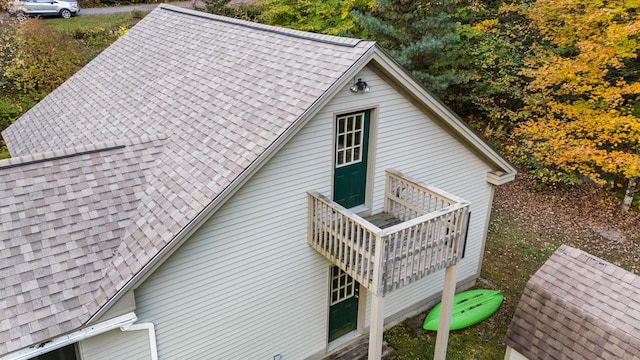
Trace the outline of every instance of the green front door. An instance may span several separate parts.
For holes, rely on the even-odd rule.
[[[336,150],[334,178],[333,200],[344,207],[349,208],[364,204],[365,200],[367,165],[367,161],[370,120],[370,111],[364,111],[360,112],[342,115],[336,117]]]
[[[342,271],[335,265],[331,271],[332,278],[331,285],[331,302],[329,318],[329,332],[328,336],[330,342],[356,329],[357,325],[359,286],[352,278]]]

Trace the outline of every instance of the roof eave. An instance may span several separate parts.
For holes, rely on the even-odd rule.
[[[517,172],[514,167],[510,164],[474,133],[455,114],[436,98],[425,90],[418,82],[380,47],[376,44],[371,47],[320,96],[299,118],[223,191],[192,220],[149,262],[90,318],[89,323],[101,318],[125,293],[136,288],[143,282],[160,266],[255,174],[306,124],[340,91],[351,82],[355,75],[372,61],[376,62],[392,75],[400,85],[433,110],[442,121],[472,146],[483,154],[483,158],[487,159],[496,170],[487,174],[487,181],[495,185],[500,185],[513,180]]]
[[[222,192],[193,219],[149,262],[122,288],[88,320],[89,324],[99,319],[125,294],[129,291],[136,288],[143,282],[160,266],[217,211],[293,137],[306,124],[345,86],[351,82],[353,77],[369,63],[377,47],[372,46],[319,97],[299,118]]]
[[[487,181],[492,184],[497,185],[501,185],[514,180],[517,170],[513,166],[482,139],[477,135],[450,109],[436,97],[430,93],[406,70],[399,64],[382,48],[376,44],[376,50],[372,60],[379,64],[379,66],[391,75],[391,78],[397,80],[396,84],[412,95],[419,101],[426,105],[439,119],[439,120],[451,130],[456,133],[473,148],[478,151],[493,170],[487,174]]]
[[[516,173],[514,169],[514,172],[510,172],[496,171],[487,173],[487,182],[488,182],[494,185],[502,185],[512,181],[515,179]]]

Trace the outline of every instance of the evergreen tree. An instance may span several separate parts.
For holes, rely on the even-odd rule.
[[[452,84],[461,83],[467,80],[467,75],[455,71],[450,64],[452,60],[449,52],[460,39],[457,31],[460,25],[446,15],[461,1],[416,1],[394,0],[378,0],[376,8],[368,13],[356,13],[357,18],[368,36],[376,41],[383,47],[402,65],[411,71],[414,76],[428,89],[445,100],[451,100],[447,91]]]
[[[523,55],[520,50],[523,41],[517,37],[522,24],[512,22],[517,11],[500,8],[498,3],[463,0],[416,1],[396,0],[378,0],[375,9],[367,13],[356,13],[357,17],[367,36],[379,43],[402,65],[411,71],[412,75],[426,88],[439,97],[459,114],[471,121],[474,126],[484,129],[510,128],[512,119],[510,115],[521,106],[520,96],[523,80],[518,74],[522,64]],[[505,24],[501,18],[508,18],[509,23]]]

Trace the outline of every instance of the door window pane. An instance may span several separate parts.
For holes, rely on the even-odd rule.
[[[331,306],[342,301],[350,298],[355,295],[355,282],[352,277],[351,277],[341,270],[337,266],[333,268],[332,273],[331,302]]]
[[[336,146],[336,167],[348,165],[361,162],[362,160],[362,138],[364,134],[363,129],[363,125],[364,113],[359,113],[337,117],[337,123]]]

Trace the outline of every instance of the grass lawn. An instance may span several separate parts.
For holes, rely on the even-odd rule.
[[[44,19],[46,25],[56,30],[72,37],[81,43],[86,52],[86,59],[85,63],[87,63],[96,56],[147,14],[146,12],[136,11],[125,13],[73,17],[69,19],[56,18]]]
[[[550,233],[539,233],[526,224],[514,218],[506,209],[495,207],[491,219],[483,262],[481,278],[476,287],[502,290],[505,299],[498,312],[488,319],[476,325],[450,333],[447,355],[447,359],[456,360],[471,359],[492,360],[504,358],[505,347],[502,342],[522,292],[531,275],[537,270],[563,241],[563,238]],[[432,359],[435,348],[436,332],[417,331],[405,322],[385,332],[385,339],[398,353],[397,359]],[[547,238],[546,244],[542,248],[531,245],[537,243],[540,238]],[[425,315],[411,321],[421,323]]]
[[[637,210],[629,213],[622,213],[618,208],[619,204],[601,192],[577,191],[572,193],[565,189],[552,189],[536,192],[526,180],[517,180],[512,184],[504,185],[496,193],[482,266],[481,276],[475,287],[501,290],[505,298],[501,308],[490,318],[471,327],[450,333],[447,356],[447,360],[472,359],[492,360],[504,358],[505,346],[502,342],[523,290],[528,280],[562,243],[581,249],[632,272],[639,273],[640,263],[636,256],[640,250],[640,237],[637,225],[640,221],[640,214]],[[425,313],[415,318],[409,319],[385,332],[384,338],[398,353],[397,359],[432,359],[435,346],[436,333],[420,330]],[[603,236],[603,229],[621,234],[626,238],[622,241]]]
[[[101,28],[105,29],[116,30],[121,26],[131,27],[141,19],[146,13],[139,11],[134,12],[101,15],[81,16],[73,17],[69,19],[53,18],[44,19],[47,25],[56,30],[72,35],[79,29],[88,29]]]

